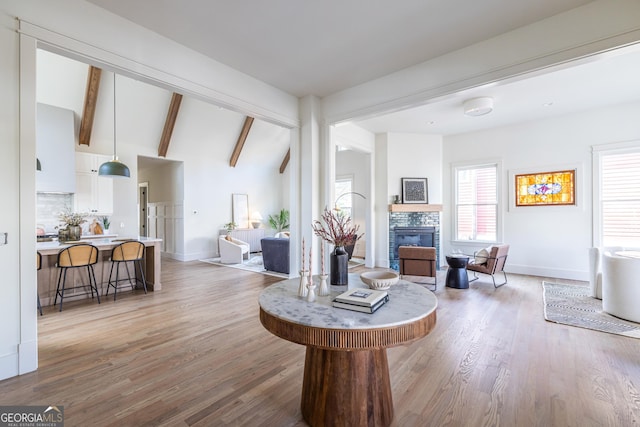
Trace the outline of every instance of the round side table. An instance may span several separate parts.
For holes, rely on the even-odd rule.
[[[432,292],[418,285],[401,280],[388,290],[390,301],[373,314],[364,313],[332,307],[331,302],[338,294],[346,290],[346,286],[332,287],[331,296],[319,297],[312,304],[297,296],[297,279],[290,279],[272,285],[263,290],[259,298],[261,322],[266,329],[280,338],[307,346],[306,352],[301,402],[301,411],[304,419],[312,427],[364,426],[379,427],[391,425],[393,417],[393,405],[386,348],[405,344],[428,335],[435,326],[437,301]],[[357,275],[349,274],[349,287],[366,287]]]
[[[447,255],[446,260],[449,266],[446,277],[446,286],[449,287],[459,289],[469,289],[469,281],[466,267],[469,260],[469,256],[463,255]]]

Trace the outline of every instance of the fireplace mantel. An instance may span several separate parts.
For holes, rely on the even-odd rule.
[[[389,212],[442,212],[442,204],[389,204]]]

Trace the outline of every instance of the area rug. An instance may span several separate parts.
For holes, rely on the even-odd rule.
[[[201,262],[227,267],[239,269],[283,278],[284,279],[289,279],[288,275],[276,272],[269,271],[264,269],[262,257],[261,255],[256,255],[252,254],[251,258],[249,260],[245,260],[242,264],[225,264],[221,263],[219,257],[215,258],[202,259]]]
[[[543,290],[544,316],[547,321],[562,324],[590,329],[608,333],[622,335],[635,338],[640,338],[640,324],[623,320],[603,312],[601,300],[590,297],[590,290],[589,286],[552,283],[542,281]]]

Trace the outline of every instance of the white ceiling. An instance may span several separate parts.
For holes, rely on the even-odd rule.
[[[368,81],[591,2],[591,0],[485,0],[481,1],[459,0],[271,0],[267,1],[235,0],[87,0],[101,7],[229,66],[299,97],[307,95],[325,96]]]
[[[355,122],[359,126],[376,133],[389,132],[409,132],[448,135],[468,132],[536,120],[640,100],[640,46],[632,46],[606,54],[541,72],[453,94],[430,102],[422,106]],[[489,114],[475,117],[463,115],[463,102],[476,97],[492,97],[495,109]]]
[[[321,97],[376,78],[585,4],[591,0],[486,0],[482,2],[465,0],[330,0],[317,1],[279,0],[262,1],[229,0],[87,0],[97,5],[247,74],[297,96],[316,95]],[[429,102],[425,105],[354,123],[373,132],[409,132],[439,134],[462,133],[578,111],[640,99],[640,53],[634,48],[631,53],[603,55],[578,65],[565,66],[553,72],[473,89]],[[490,115],[468,118],[462,114],[462,102],[477,96],[492,96],[496,107]]]

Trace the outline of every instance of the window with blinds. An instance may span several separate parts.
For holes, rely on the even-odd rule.
[[[498,210],[497,169],[497,164],[481,165],[482,166],[458,167],[455,172],[456,188],[455,230],[456,240],[484,241],[497,242],[497,214]]]
[[[603,246],[618,246],[637,247],[640,243],[640,151],[623,153],[603,154],[601,158],[601,190],[600,188],[602,242]]]

